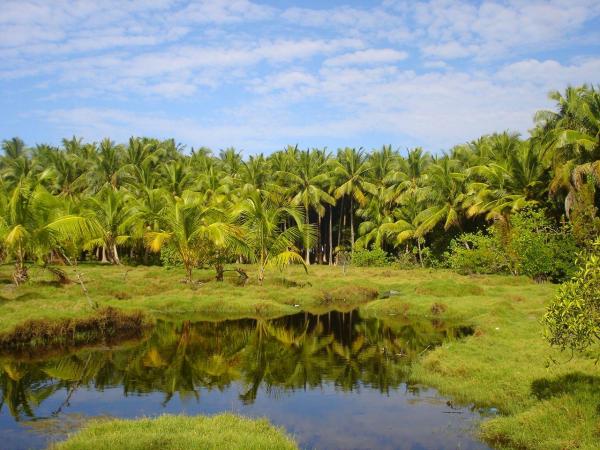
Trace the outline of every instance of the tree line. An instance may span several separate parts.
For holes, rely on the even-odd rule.
[[[27,264],[36,263],[51,269],[56,262],[69,263],[89,259],[112,263],[156,264],[174,259],[185,268],[187,281],[191,281],[194,267],[214,266],[217,279],[222,280],[225,264],[236,261],[257,263],[261,283],[268,266],[283,268],[286,264],[333,264],[339,251],[351,253],[358,249],[381,249],[394,255],[413,254],[417,263],[424,264],[424,251],[432,258],[441,258],[453,239],[464,233],[483,230],[495,223],[510,226],[510,216],[526,208],[540,209],[554,223],[571,223],[576,238],[584,245],[598,235],[596,188],[600,179],[600,93],[596,87],[584,85],[549,94],[556,107],[550,111],[537,111],[528,139],[511,132],[489,134],[436,155],[419,148],[400,150],[387,145],[369,152],[361,148],[306,149],[290,146],[266,156],[262,154],[245,157],[233,147],[215,153],[204,147],[188,150],[174,141],[132,136],[126,144],[117,144],[108,138],[94,144],[75,137],[63,140],[60,147],[43,144],[28,148],[19,137],[3,141],[0,162],[0,258],[15,262],[14,281],[18,283],[28,280]]]

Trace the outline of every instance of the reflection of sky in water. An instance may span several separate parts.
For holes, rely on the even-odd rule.
[[[415,395],[403,390],[393,390],[388,397],[375,390],[366,388],[356,392],[343,392],[330,385],[324,385],[321,389],[283,393],[275,399],[261,388],[254,404],[244,405],[237,399],[243,387],[235,384],[222,392],[215,390],[199,390],[199,399],[174,397],[163,407],[164,393],[124,396],[121,388],[111,388],[100,392],[93,389],[83,389],[76,391],[64,413],[83,413],[90,416],[105,415],[123,417],[151,416],[163,413],[210,414],[226,411],[231,411],[250,416],[267,417],[274,423],[285,427],[300,443],[303,448],[376,448],[441,449],[450,448],[475,449],[487,447],[472,437],[477,415],[465,409],[452,409],[432,390],[422,390]],[[0,416],[0,428],[3,442],[2,448],[24,448],[45,446],[45,438],[36,432],[28,431],[24,434],[24,429],[3,412]],[[37,412],[40,417],[50,415],[63,401],[67,391],[62,390],[41,405]]]
[[[155,388],[148,394],[129,393],[125,396],[123,386],[108,383],[102,390],[96,388],[97,383],[92,381],[76,389],[55,420],[43,420],[59,409],[67,397],[69,391],[63,386],[34,407],[35,422],[15,422],[5,404],[0,413],[0,448],[44,448],[51,439],[62,439],[70,421],[76,424],[80,417],[103,416],[131,417],[152,416],[165,413],[197,415],[230,411],[249,416],[269,418],[273,423],[284,427],[293,435],[303,448],[374,448],[443,449],[452,448],[471,449],[488,448],[473,437],[479,415],[466,409],[453,409],[433,390],[420,388],[408,390],[401,377],[402,371],[384,371],[379,374],[389,376],[387,386],[391,386],[386,394],[364,383],[365,378],[361,378],[349,391],[330,380],[336,364],[328,352],[328,364],[319,368],[320,386],[290,389],[276,384],[268,388],[262,381],[253,402],[243,402],[241,397],[250,387],[241,381],[233,381],[224,389],[198,387],[195,394],[187,391],[182,397],[177,393],[165,404],[166,394]],[[226,347],[223,338],[228,333],[210,326],[219,342],[210,341],[208,328],[196,327],[196,347],[191,359],[206,358],[217,347]],[[359,378],[375,375],[373,361],[386,361],[385,364],[405,364],[393,359],[381,359],[379,353],[370,352],[366,344],[364,355],[368,355],[365,360],[357,361]],[[366,323],[355,314],[349,324],[342,316],[345,345],[349,346],[364,339],[357,330],[363,330]],[[371,330],[382,330],[365,339],[374,346],[381,345],[397,328],[370,322]],[[301,323],[287,322],[284,327],[310,331],[307,335],[328,334],[311,322],[308,326],[301,319]],[[138,382],[133,371],[125,376],[130,387]],[[268,347],[278,355],[277,340],[271,339]],[[252,341],[248,341],[244,356],[251,352]],[[335,328],[336,342],[341,343],[340,330]],[[249,329],[247,321],[240,324],[240,329]],[[35,389],[40,382],[35,380],[29,388]],[[324,351],[310,358],[326,357]],[[129,349],[132,353],[126,358],[132,358],[138,349]],[[238,368],[243,372],[250,369],[243,365]],[[272,370],[281,369],[282,365],[275,365]],[[315,368],[312,360],[308,366]],[[140,344],[139,351],[146,351]],[[163,356],[168,355],[162,348]]]

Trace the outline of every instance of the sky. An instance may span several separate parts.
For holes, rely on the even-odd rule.
[[[29,145],[46,142],[57,146],[63,138],[75,135],[94,142],[106,137],[124,143],[131,135],[174,139],[189,149],[204,146],[217,150],[233,146],[246,154],[269,153],[291,144],[302,148],[379,147],[387,143],[400,150],[420,146],[435,153],[491,132],[509,130],[527,136],[536,110],[553,108],[547,92],[585,83],[600,84],[600,0],[445,1],[339,1],[161,0],[0,0],[0,140],[19,136]]]

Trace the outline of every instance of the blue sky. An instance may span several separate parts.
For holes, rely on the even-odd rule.
[[[250,153],[269,153],[288,144],[335,149],[342,146],[373,148],[387,143],[402,149],[419,146],[435,152],[493,131],[513,130],[527,135],[535,110],[551,107],[546,92],[573,84],[600,83],[600,0],[499,1],[471,2],[447,1],[282,1],[82,0],[1,0],[0,31],[0,140],[20,135],[29,145],[42,142],[58,144],[63,137],[80,136],[89,141],[108,137],[123,143],[131,134],[175,139],[189,147],[207,146],[215,150],[232,146]]]

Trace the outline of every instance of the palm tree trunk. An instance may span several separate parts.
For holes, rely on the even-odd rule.
[[[339,221],[338,233],[337,242],[337,246],[339,247],[341,243],[341,239],[342,223],[344,217],[344,197],[342,197],[341,202],[340,212]]]
[[[224,280],[224,268],[223,264],[219,262],[215,265],[216,273],[216,281],[221,282]]]
[[[106,247],[104,244],[102,247],[102,256],[101,263],[108,263],[108,261],[106,255]]]
[[[329,227],[328,231],[329,235],[329,241],[328,258],[328,262],[330,266],[333,264],[332,255],[333,252],[332,247],[333,240],[332,225],[333,221],[332,216],[332,205],[329,205]]]
[[[122,264],[120,262],[120,261],[116,244],[113,244],[113,252],[112,258],[113,256],[113,262],[118,265]]]
[[[310,238],[309,231],[309,211],[308,206],[305,206],[305,223],[306,227],[305,254],[305,263],[306,265],[310,265],[310,253],[309,236]]]
[[[13,281],[17,286],[24,282],[28,281],[28,272],[27,268],[24,263],[24,253],[21,244],[19,243],[15,265],[15,270],[13,274]]]
[[[192,283],[192,265],[188,262],[184,261],[184,265],[186,273],[186,282],[188,283]]]
[[[354,222],[353,218],[354,214],[353,207],[353,198],[351,195],[350,200],[350,219],[351,239],[351,253],[355,252],[354,251],[354,242],[355,238],[354,231]]]
[[[320,215],[318,215],[318,219],[317,238],[317,248],[316,252],[317,258],[317,264],[322,264],[322,255],[321,234],[321,224],[322,220]]]

